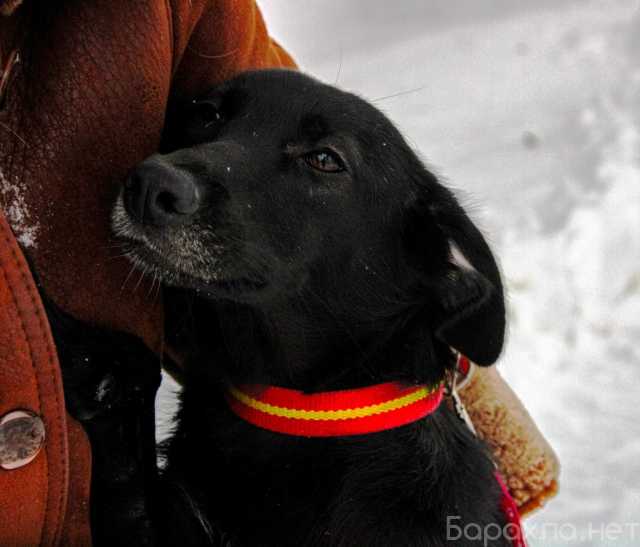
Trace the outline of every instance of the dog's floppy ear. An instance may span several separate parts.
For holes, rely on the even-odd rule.
[[[503,347],[506,323],[503,287],[498,267],[487,243],[450,191],[441,185],[432,174],[427,186],[421,188],[420,195],[415,205],[422,222],[413,223],[413,253],[417,250],[420,237],[416,230],[424,229],[421,247],[430,246],[429,259],[446,263],[444,269],[436,266],[431,270],[434,296],[439,309],[435,332],[438,338],[479,365],[488,366],[496,361]],[[435,248],[439,248],[438,256],[432,255]]]

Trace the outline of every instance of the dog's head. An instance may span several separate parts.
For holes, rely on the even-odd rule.
[[[190,105],[168,132],[168,153],[150,157],[135,168],[123,188],[113,214],[115,232],[127,241],[130,258],[170,285],[194,289],[209,298],[232,300],[259,307],[292,300],[317,300],[342,311],[338,315],[362,323],[393,308],[418,306],[426,309],[436,337],[483,365],[493,363],[502,349],[505,320],[502,284],[496,263],[485,240],[453,196],[419,160],[387,118],[366,101],[293,71],[259,71],[241,74]]]

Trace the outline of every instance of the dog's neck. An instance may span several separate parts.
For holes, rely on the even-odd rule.
[[[429,417],[394,429],[352,437],[307,438],[276,433],[256,427],[234,413],[223,396],[224,385],[216,387],[201,377],[185,384],[179,431],[172,444],[169,460],[175,466],[168,470],[169,476],[176,472],[178,482],[186,482],[203,504],[207,515],[231,534],[237,534],[243,544],[273,546],[313,545],[322,546],[336,545],[331,538],[342,537],[345,545],[444,545],[442,528],[450,515],[463,515],[468,521],[482,525],[502,521],[499,505],[500,494],[493,476],[493,466],[487,454],[463,423],[443,404]],[[233,366],[236,362],[226,361],[238,348],[207,357],[199,370]],[[360,386],[373,383],[368,375],[356,370],[349,380]],[[259,382],[281,386],[286,381],[265,368],[267,380]],[[346,376],[334,381],[342,388],[347,383]],[[261,359],[268,359],[269,353],[265,352]],[[242,337],[248,336],[243,327]],[[307,383],[310,376],[302,376]]]
[[[358,387],[390,381],[403,381],[433,384],[442,379],[446,368],[454,366],[454,357],[448,348],[433,338],[428,322],[418,312],[409,309],[365,321],[334,309],[327,309],[320,302],[292,300],[261,307],[221,302],[201,302],[202,309],[196,312],[208,317],[214,316],[225,320],[196,321],[200,324],[198,345],[201,354],[216,362],[216,368],[234,383],[256,383],[274,385],[307,391],[317,391]]]
[[[223,382],[271,384],[310,392],[365,386],[388,380],[414,379],[419,376],[440,380],[445,368],[454,364],[449,348],[434,343],[427,324],[419,314],[394,317],[363,329],[353,322],[349,333],[333,313],[326,316],[312,306],[308,313],[296,303],[283,304],[272,310],[204,300],[194,314],[200,331],[201,354],[194,362],[195,377],[185,383],[179,431],[170,448],[168,476],[187,484],[204,506],[207,515],[245,544],[278,545],[336,545],[331,538],[342,537],[345,545],[444,545],[443,527],[448,515],[462,515],[470,522],[481,524],[503,522],[491,459],[463,423],[443,404],[429,417],[395,429],[350,437],[311,439],[275,433],[255,427],[232,412],[225,399]]]

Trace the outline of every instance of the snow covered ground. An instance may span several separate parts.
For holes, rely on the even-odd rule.
[[[563,467],[560,495],[527,521],[531,546],[574,545],[640,545],[640,223],[640,2],[636,0],[571,1],[443,0],[424,1],[350,0],[297,1],[260,0],[271,33],[293,53],[305,71],[374,100],[399,126],[425,159],[459,191],[466,206],[488,234],[500,259],[509,292],[510,325],[509,340],[500,367],[560,456]]]

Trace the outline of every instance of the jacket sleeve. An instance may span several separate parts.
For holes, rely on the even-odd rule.
[[[269,36],[259,8],[253,0],[172,0],[172,19],[174,43],[174,70],[172,88],[172,99],[196,96],[211,87],[245,70],[272,67],[295,68],[295,63],[287,52]]]

